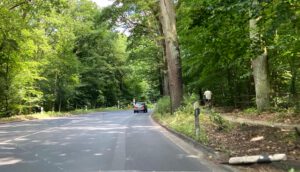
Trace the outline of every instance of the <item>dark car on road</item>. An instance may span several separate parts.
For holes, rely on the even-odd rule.
[[[148,111],[147,106],[145,102],[136,102],[133,107],[134,109],[134,113],[137,113],[142,112],[147,113]]]

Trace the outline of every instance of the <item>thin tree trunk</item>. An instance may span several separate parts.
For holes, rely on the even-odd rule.
[[[5,115],[8,116],[10,115],[8,111],[9,109],[9,65],[7,61],[6,65],[5,78],[5,91],[6,89],[5,94]]]
[[[159,77],[158,78],[159,84],[159,88],[160,96],[163,96],[164,95],[163,82],[163,74],[161,68],[158,68]]]
[[[160,8],[161,14],[160,21],[163,27],[163,31],[165,40],[166,50],[166,56],[168,67],[168,71],[169,85],[172,108],[171,111],[173,112],[180,106],[183,99],[183,88],[182,79],[181,62],[178,43],[176,27],[175,11],[174,4],[172,0],[160,0]]]
[[[169,86],[168,71],[168,67],[166,53],[166,48],[165,39],[162,39],[161,44],[162,44],[163,52],[163,65],[162,69],[163,75],[163,95],[165,96],[169,96],[170,94]],[[163,35],[163,32],[161,32],[161,35]],[[162,25],[161,28],[162,30]]]
[[[295,57],[291,57],[290,62],[291,79],[290,82],[290,90],[291,96],[289,101],[289,105],[295,107],[296,107],[297,110],[299,110],[298,104],[299,99],[297,97],[297,79],[298,71],[296,57],[294,56]]]
[[[59,97],[59,112],[61,112],[61,107],[62,103],[61,94]]]
[[[256,103],[258,112],[261,112],[270,108],[270,87],[268,69],[268,63],[267,48],[261,45],[261,40],[259,34],[259,29],[257,25],[257,23],[260,19],[260,17],[252,17],[251,15],[252,18],[249,23],[250,34],[251,44],[251,49],[254,56],[256,56],[254,60],[252,60],[253,75],[254,79],[256,96]],[[250,11],[252,15],[256,13],[258,8],[259,2],[256,0],[254,0],[252,6],[252,11]],[[260,47],[264,47],[263,49]]]
[[[55,79],[54,83],[55,81],[54,86],[54,94],[55,98],[53,104],[52,111],[55,111],[56,104],[58,96],[58,90],[57,92],[58,83],[57,85],[58,79],[58,74],[56,71],[55,75]]]
[[[227,72],[227,80],[229,93],[230,95],[229,94],[230,98],[229,103],[231,105],[233,104],[235,109],[236,107],[237,109],[236,101],[235,97],[236,98],[235,94],[233,90],[233,86],[232,84],[233,82],[231,77],[232,69],[231,71],[228,67]],[[229,102],[225,102],[226,104]]]
[[[297,63],[295,57],[291,57],[290,62],[290,66],[291,76],[290,92],[293,96],[294,95],[297,93],[296,80],[297,82],[297,69],[298,71],[296,64],[297,66]]]

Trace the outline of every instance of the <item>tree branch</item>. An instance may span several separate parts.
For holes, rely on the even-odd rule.
[[[11,7],[9,10],[12,10],[27,3],[30,3],[32,1],[30,0],[24,0],[24,1],[17,4]]]

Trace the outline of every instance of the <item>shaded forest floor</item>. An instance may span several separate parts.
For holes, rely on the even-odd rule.
[[[235,117],[233,118],[240,117],[246,119],[254,120],[258,121],[262,121],[270,124],[275,123],[280,123],[288,125],[300,125],[300,113],[297,113],[286,110],[284,111],[277,111],[264,112],[259,114],[254,111],[256,110],[251,109],[247,109],[243,111],[238,109],[222,108],[215,108],[215,112],[216,111],[223,114],[222,115],[230,116]]]
[[[206,128],[209,138],[209,145],[215,148],[215,149],[226,153],[230,156],[258,155],[259,154],[267,154],[286,153],[289,160],[296,160],[300,162],[300,139],[295,132],[287,130],[282,130],[282,129],[263,126],[256,126],[244,124],[245,125],[236,125],[232,128],[230,132],[226,131],[221,131],[216,128],[211,126]]]
[[[216,152],[220,152],[220,157],[216,160],[219,162],[228,162],[230,157],[252,155],[269,155],[279,153],[285,153],[288,160],[283,162],[267,164],[257,164],[242,166],[237,166],[243,171],[287,171],[293,168],[296,170],[300,171],[300,136],[293,127],[289,128],[284,127],[284,128],[261,125],[248,124],[247,121],[253,121],[253,120],[262,121],[268,124],[268,120],[263,121],[261,117],[253,116],[252,120],[249,115],[243,123],[237,122],[234,121],[235,117],[243,118],[242,114],[235,114],[231,112],[232,121],[227,121],[224,113],[210,113],[210,111],[203,109],[200,118],[200,128],[201,134],[199,139],[195,138],[194,125],[194,117],[189,107],[178,112],[175,115],[161,114],[154,113],[154,118],[164,125],[197,141],[211,148]]]
[[[231,112],[221,113],[221,116],[230,122],[226,123],[228,129],[222,130],[216,125],[206,125],[206,133],[208,137],[208,145],[218,151],[225,153],[228,157],[252,155],[284,153],[287,155],[288,161],[281,164],[281,167],[286,170],[292,167],[300,171],[300,133],[295,130],[295,126],[300,125],[300,116],[295,114],[268,113],[264,113],[259,115],[255,114],[247,114],[236,110]],[[277,168],[273,169],[270,166],[271,171],[281,171]],[[256,169],[257,165],[252,167]]]

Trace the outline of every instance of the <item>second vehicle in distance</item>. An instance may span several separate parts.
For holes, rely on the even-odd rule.
[[[136,102],[134,105],[134,113],[137,113],[142,112],[147,113],[148,111],[147,106],[145,102]]]

